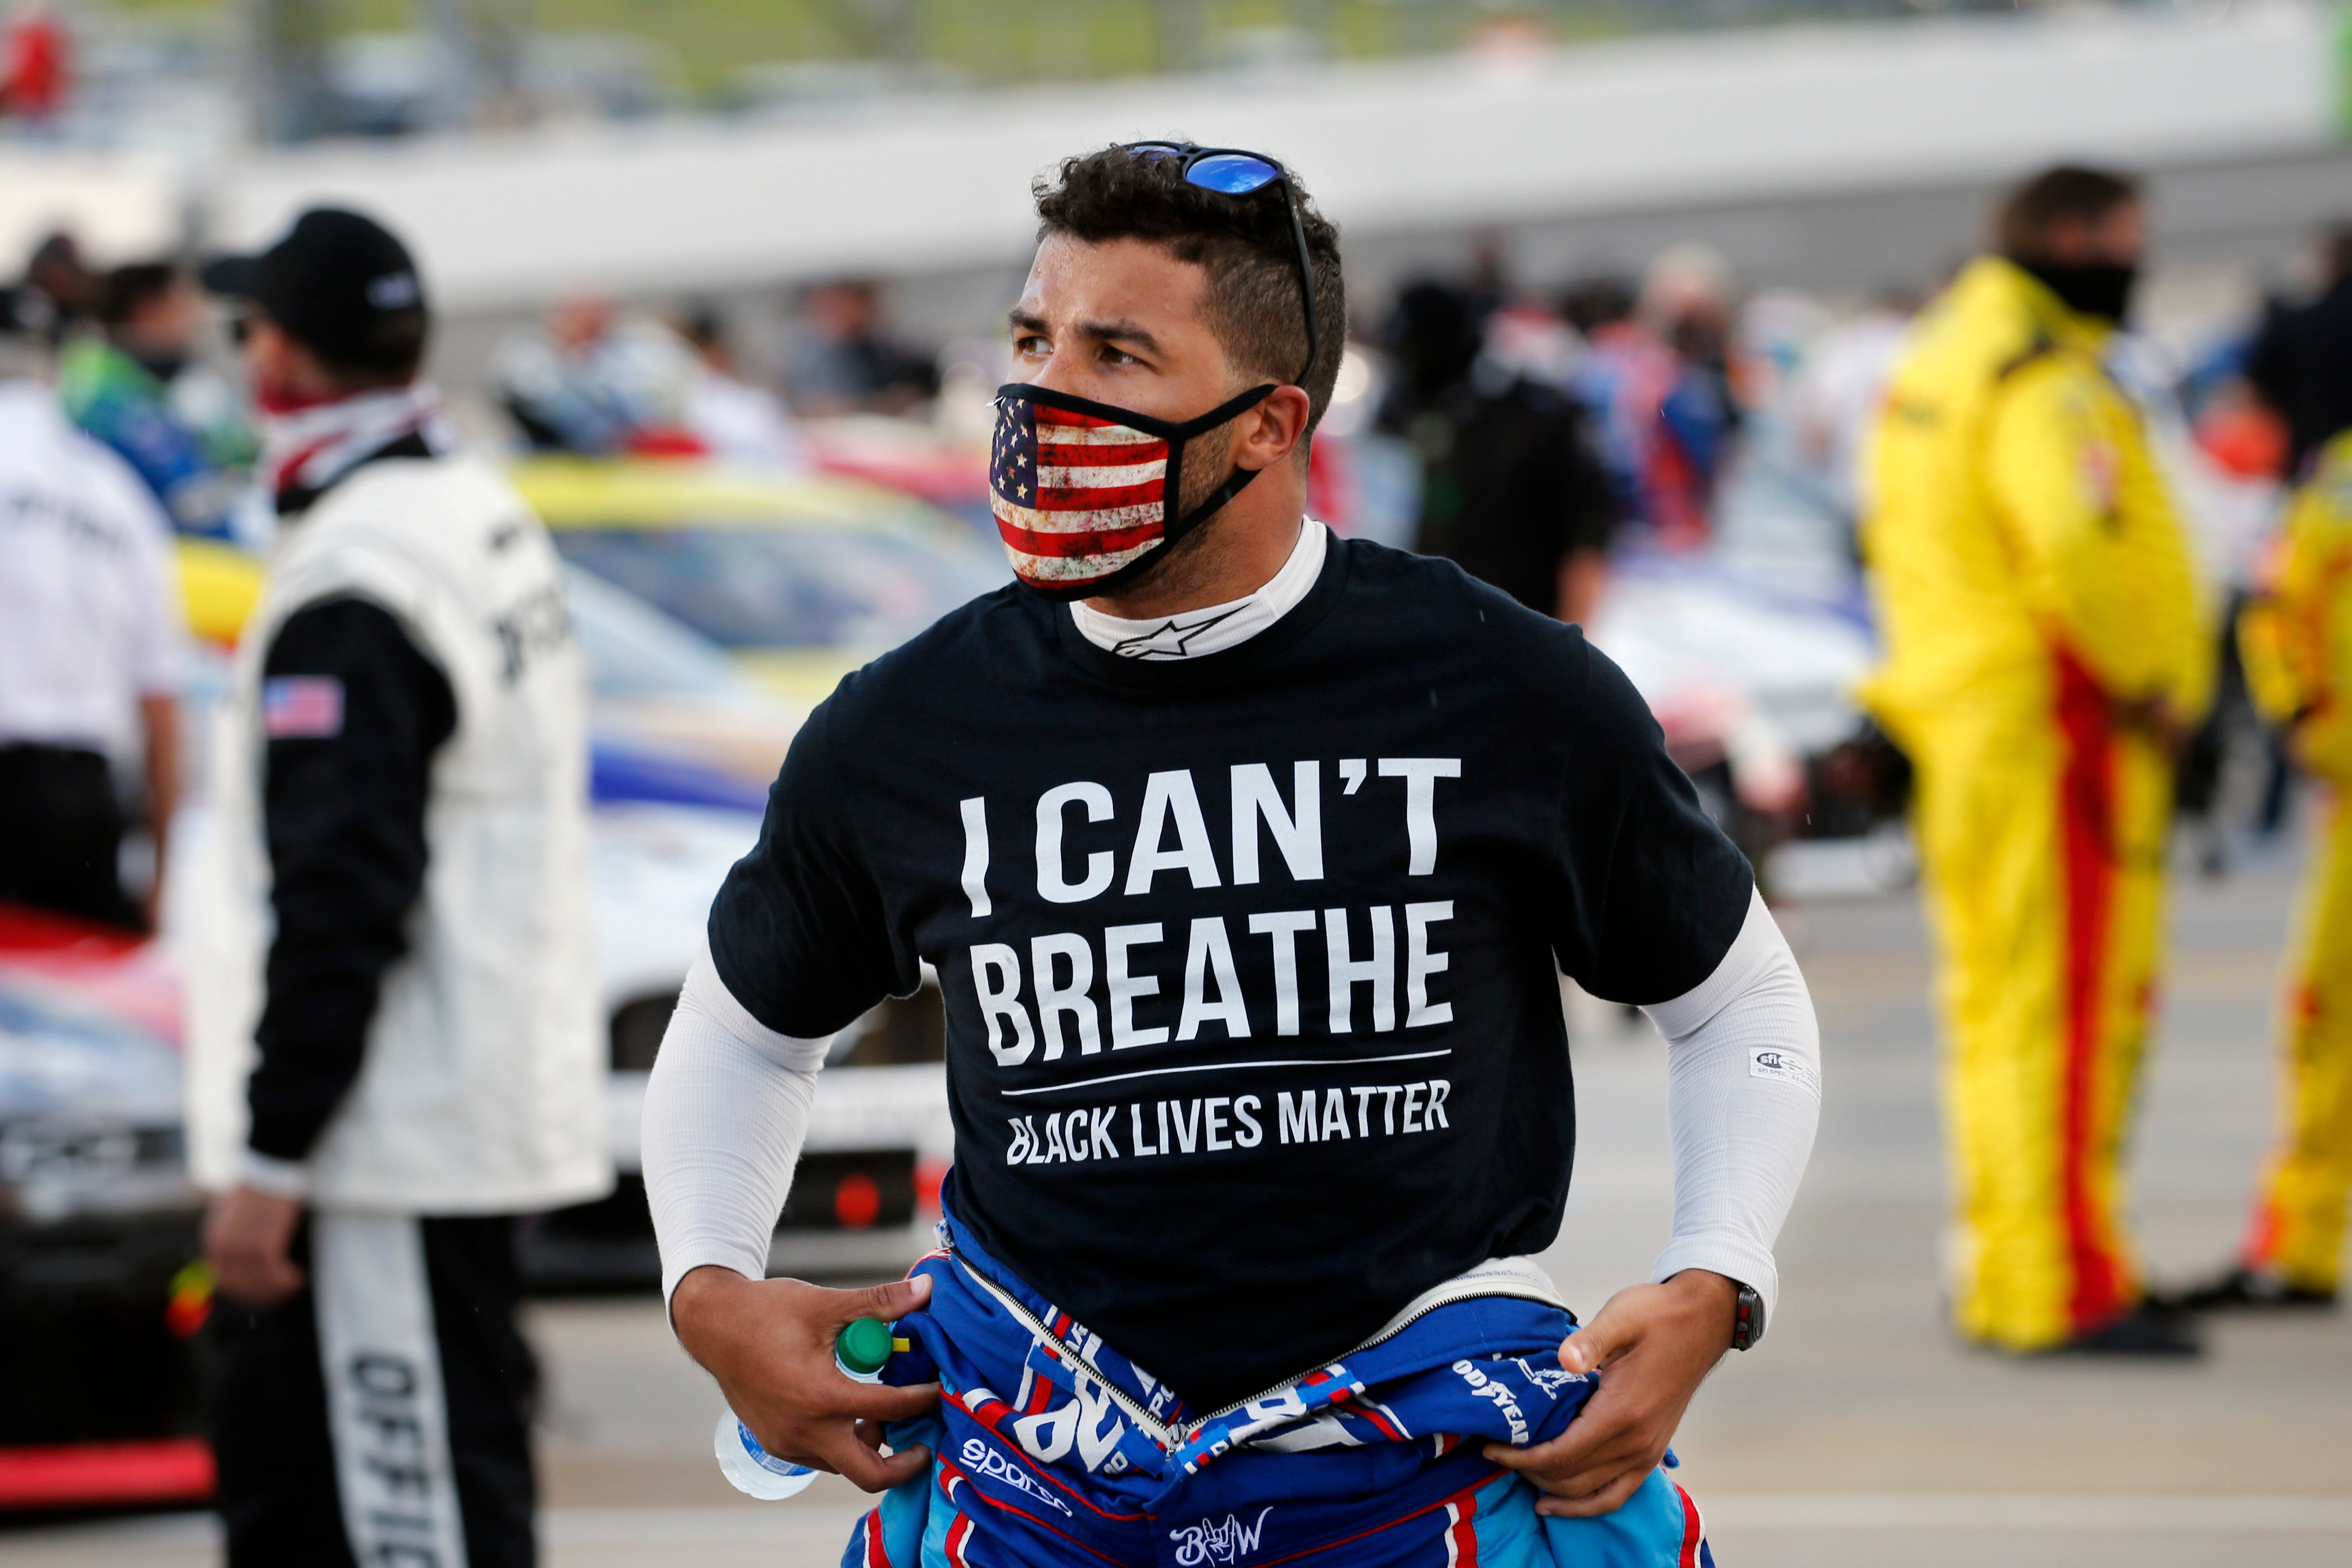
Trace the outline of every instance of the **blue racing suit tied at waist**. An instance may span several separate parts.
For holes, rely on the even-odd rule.
[[[893,1490],[858,1523],[843,1568],[1023,1568],[1098,1563],[1245,1568],[1302,1561],[1350,1566],[1489,1563],[1504,1568],[1660,1568],[1709,1563],[1696,1508],[1661,1469],[1615,1514],[1586,1521],[1538,1517],[1533,1485],[1484,1457],[1489,1439],[1523,1447],[1559,1436],[1599,1384],[1559,1367],[1558,1348],[1575,1322],[1531,1261],[1497,1260],[1425,1292],[1363,1345],[1262,1395],[1204,1415],[982,1253],[948,1217],[940,1223],[940,1247],[914,1267],[934,1281],[929,1305],[894,1326],[901,1346],[883,1373],[890,1384],[940,1384],[939,1413],[888,1427],[894,1449],[927,1444],[936,1456],[929,1473]]]

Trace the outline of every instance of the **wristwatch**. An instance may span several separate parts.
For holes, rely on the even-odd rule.
[[[1738,1351],[1746,1351],[1760,1341],[1765,1332],[1766,1314],[1763,1300],[1755,1288],[1735,1281],[1738,1286],[1731,1348]]]

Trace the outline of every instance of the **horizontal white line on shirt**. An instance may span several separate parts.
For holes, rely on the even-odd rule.
[[[1309,1066],[1351,1067],[1386,1062],[1424,1059],[1452,1055],[1451,1047],[1437,1050],[1360,1058],[1314,1058],[1197,1064],[1142,1069],[1067,1083],[1003,1091],[1007,1098],[1067,1090],[1158,1075],[1215,1070]]]

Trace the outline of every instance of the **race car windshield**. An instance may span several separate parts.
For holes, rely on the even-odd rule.
[[[1000,584],[1003,576],[983,551],[957,552],[884,531],[686,526],[652,529],[563,528],[555,540],[565,559],[628,592],[727,649],[835,649],[871,655],[896,647],[948,611]]]

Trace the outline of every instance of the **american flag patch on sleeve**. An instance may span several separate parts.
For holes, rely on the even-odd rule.
[[[339,678],[329,676],[290,676],[268,679],[263,685],[261,706],[263,730],[267,739],[330,738],[340,734],[343,722],[344,688]]]

